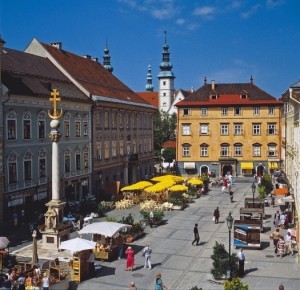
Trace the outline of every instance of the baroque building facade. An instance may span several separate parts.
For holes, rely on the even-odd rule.
[[[113,75],[108,48],[104,51],[104,65],[99,64],[98,59],[87,55],[84,57],[76,55],[63,49],[61,43],[46,44],[34,39],[25,51],[48,59],[89,99],[93,101],[92,112],[92,142],[93,152],[92,156],[93,176],[92,192],[100,198],[111,199],[116,197],[120,187],[148,177],[153,175],[154,161],[153,138],[153,115],[155,108],[139,96]]]
[[[2,85],[4,90],[3,99],[7,100],[3,103],[3,152],[4,190],[1,194],[3,210],[1,212],[2,218],[11,219],[12,215],[16,215],[21,219],[25,214],[27,219],[36,216],[35,209],[44,212],[44,204],[49,199],[51,188],[52,162],[51,155],[51,141],[48,136],[50,132],[50,119],[47,112],[51,107],[49,100],[53,88],[59,92],[61,100],[59,108],[63,110],[60,146],[60,154],[65,157],[60,159],[61,185],[61,195],[64,200],[80,200],[90,191],[92,166],[91,135],[91,110],[92,102],[58,70],[53,65],[48,59],[4,47],[1,56]],[[73,191],[69,190],[68,185],[75,187]]]
[[[282,158],[280,149],[281,143],[281,110],[283,102],[273,97],[255,85],[251,76],[251,83],[216,84],[213,80],[210,85],[205,81],[204,85],[181,101],[176,104],[178,111],[177,142],[176,148],[178,169],[181,175],[209,173],[213,171],[220,177],[230,173],[235,176],[244,175],[261,175],[265,172],[272,172],[282,167]]]

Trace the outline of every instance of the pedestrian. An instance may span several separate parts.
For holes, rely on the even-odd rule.
[[[280,256],[282,260],[282,258],[285,252],[285,242],[282,235],[280,235],[279,240],[277,244],[278,253]]]
[[[275,252],[276,255],[278,251],[277,246],[279,239],[280,233],[280,229],[278,228],[271,234],[270,238],[273,239],[273,243]]]
[[[243,277],[244,275],[244,267],[245,259],[245,255],[243,251],[243,248],[240,248],[240,250],[237,255],[239,263],[239,267],[238,271],[239,277]]]
[[[137,290],[137,288],[134,281],[133,280],[130,284],[129,288],[126,290]]]
[[[281,228],[285,228],[284,227],[286,219],[286,216],[284,212],[281,212],[280,217],[280,224]]]
[[[126,271],[130,270],[133,271],[134,263],[134,256],[135,254],[131,246],[130,246],[126,249],[125,254],[127,255],[126,264],[126,269],[125,269]]]
[[[228,183],[226,178],[223,179],[222,189],[222,193],[225,193],[225,191],[227,187]]]
[[[154,220],[154,214],[152,210],[151,210],[149,214],[149,224],[151,228],[152,228]]]
[[[49,286],[50,282],[49,279],[48,274],[46,271],[43,275],[42,282],[42,287],[43,289],[41,290],[49,290]]]
[[[149,245],[148,243],[143,249],[142,251],[142,255],[143,255],[145,260],[144,263],[144,268],[147,268],[147,265],[150,270],[152,269],[151,258],[152,250]]]
[[[274,220],[273,225],[274,223],[275,227],[278,227],[279,225],[280,220],[280,216],[279,209],[274,215]]]
[[[124,241],[124,239],[121,234],[118,234],[117,240],[118,254],[118,258],[119,260],[122,259],[123,255]]]
[[[167,289],[165,290],[169,289],[164,285],[162,279],[161,280],[161,275],[159,272],[156,276],[156,279],[155,290],[160,290]]]
[[[214,219],[216,225],[219,221],[220,212],[219,211],[219,207],[217,207],[214,211]]]
[[[89,264],[89,273],[90,277],[94,277],[95,272],[95,268],[94,264],[95,260],[95,255],[92,249],[91,248],[89,257],[87,261]]]
[[[271,194],[271,204],[274,209],[275,206],[275,195],[273,194]]]
[[[294,254],[292,244],[292,239],[291,234],[292,233],[288,232],[287,233],[285,236],[286,253],[287,255],[288,253],[288,255],[292,253],[293,256]]]
[[[281,284],[280,286],[279,284],[279,289],[277,290],[284,290],[284,286]]]
[[[194,232],[194,239],[192,243],[193,246],[196,241],[196,243],[197,247],[199,244],[200,236],[199,238],[198,224],[195,224],[193,232]]]

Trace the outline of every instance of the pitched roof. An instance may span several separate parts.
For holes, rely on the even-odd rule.
[[[25,95],[23,94],[42,97],[41,96],[49,97],[53,88],[58,89],[61,97],[81,101],[86,101],[90,102],[90,100],[57,69],[48,59],[8,48],[4,48],[1,57],[2,82],[9,88],[10,92],[17,95],[20,94]]]
[[[159,99],[158,94],[159,96],[158,92],[136,92],[137,94],[147,102],[156,108],[159,109]]]
[[[274,97],[269,94],[252,83],[230,83],[226,84],[214,84],[214,90],[211,84],[205,84],[193,93],[185,97],[185,100],[177,103],[176,106],[197,106],[202,105],[209,106],[232,105],[255,105],[253,104],[261,105],[266,104],[281,105],[282,101],[278,100]],[[216,95],[218,98],[212,98],[211,95]],[[241,95],[246,95],[246,98],[241,98]]]
[[[104,97],[108,101],[123,101],[132,105],[142,105],[149,106],[149,103],[147,102],[123,83],[116,77],[99,63],[91,59],[82,57],[62,49],[59,49],[51,45],[40,43],[56,61],[83,87],[90,93],[90,97]]]
[[[166,141],[163,145],[162,147],[165,148],[176,148],[176,141],[175,141],[169,140],[171,141]]]

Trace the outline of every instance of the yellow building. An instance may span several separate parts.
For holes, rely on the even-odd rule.
[[[251,83],[217,84],[213,81],[209,84],[205,82],[203,86],[180,102],[176,104],[178,111],[177,142],[176,147],[178,169],[181,175],[192,174],[214,173],[218,176],[223,176],[229,173],[234,176],[245,175],[261,175],[265,172],[272,172],[280,168],[282,159],[280,155],[281,137],[281,109],[283,102],[278,100],[256,86],[251,78]]]

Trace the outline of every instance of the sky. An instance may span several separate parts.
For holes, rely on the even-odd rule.
[[[195,90],[202,86],[206,77],[208,82],[214,79],[216,83],[236,83],[249,82],[252,74],[255,84],[276,98],[280,98],[285,91],[300,78],[300,1],[294,0],[93,0],[0,0],[0,36],[6,41],[5,47],[24,51],[34,37],[43,43],[62,42],[63,49],[81,55],[90,55],[98,58],[101,63],[106,42],[110,50],[111,62],[114,69],[113,74],[134,91],[145,91],[147,68],[150,63],[152,69],[154,90],[158,90],[158,81],[159,65],[162,60],[162,48],[165,41],[165,31],[175,78],[175,89]]]

